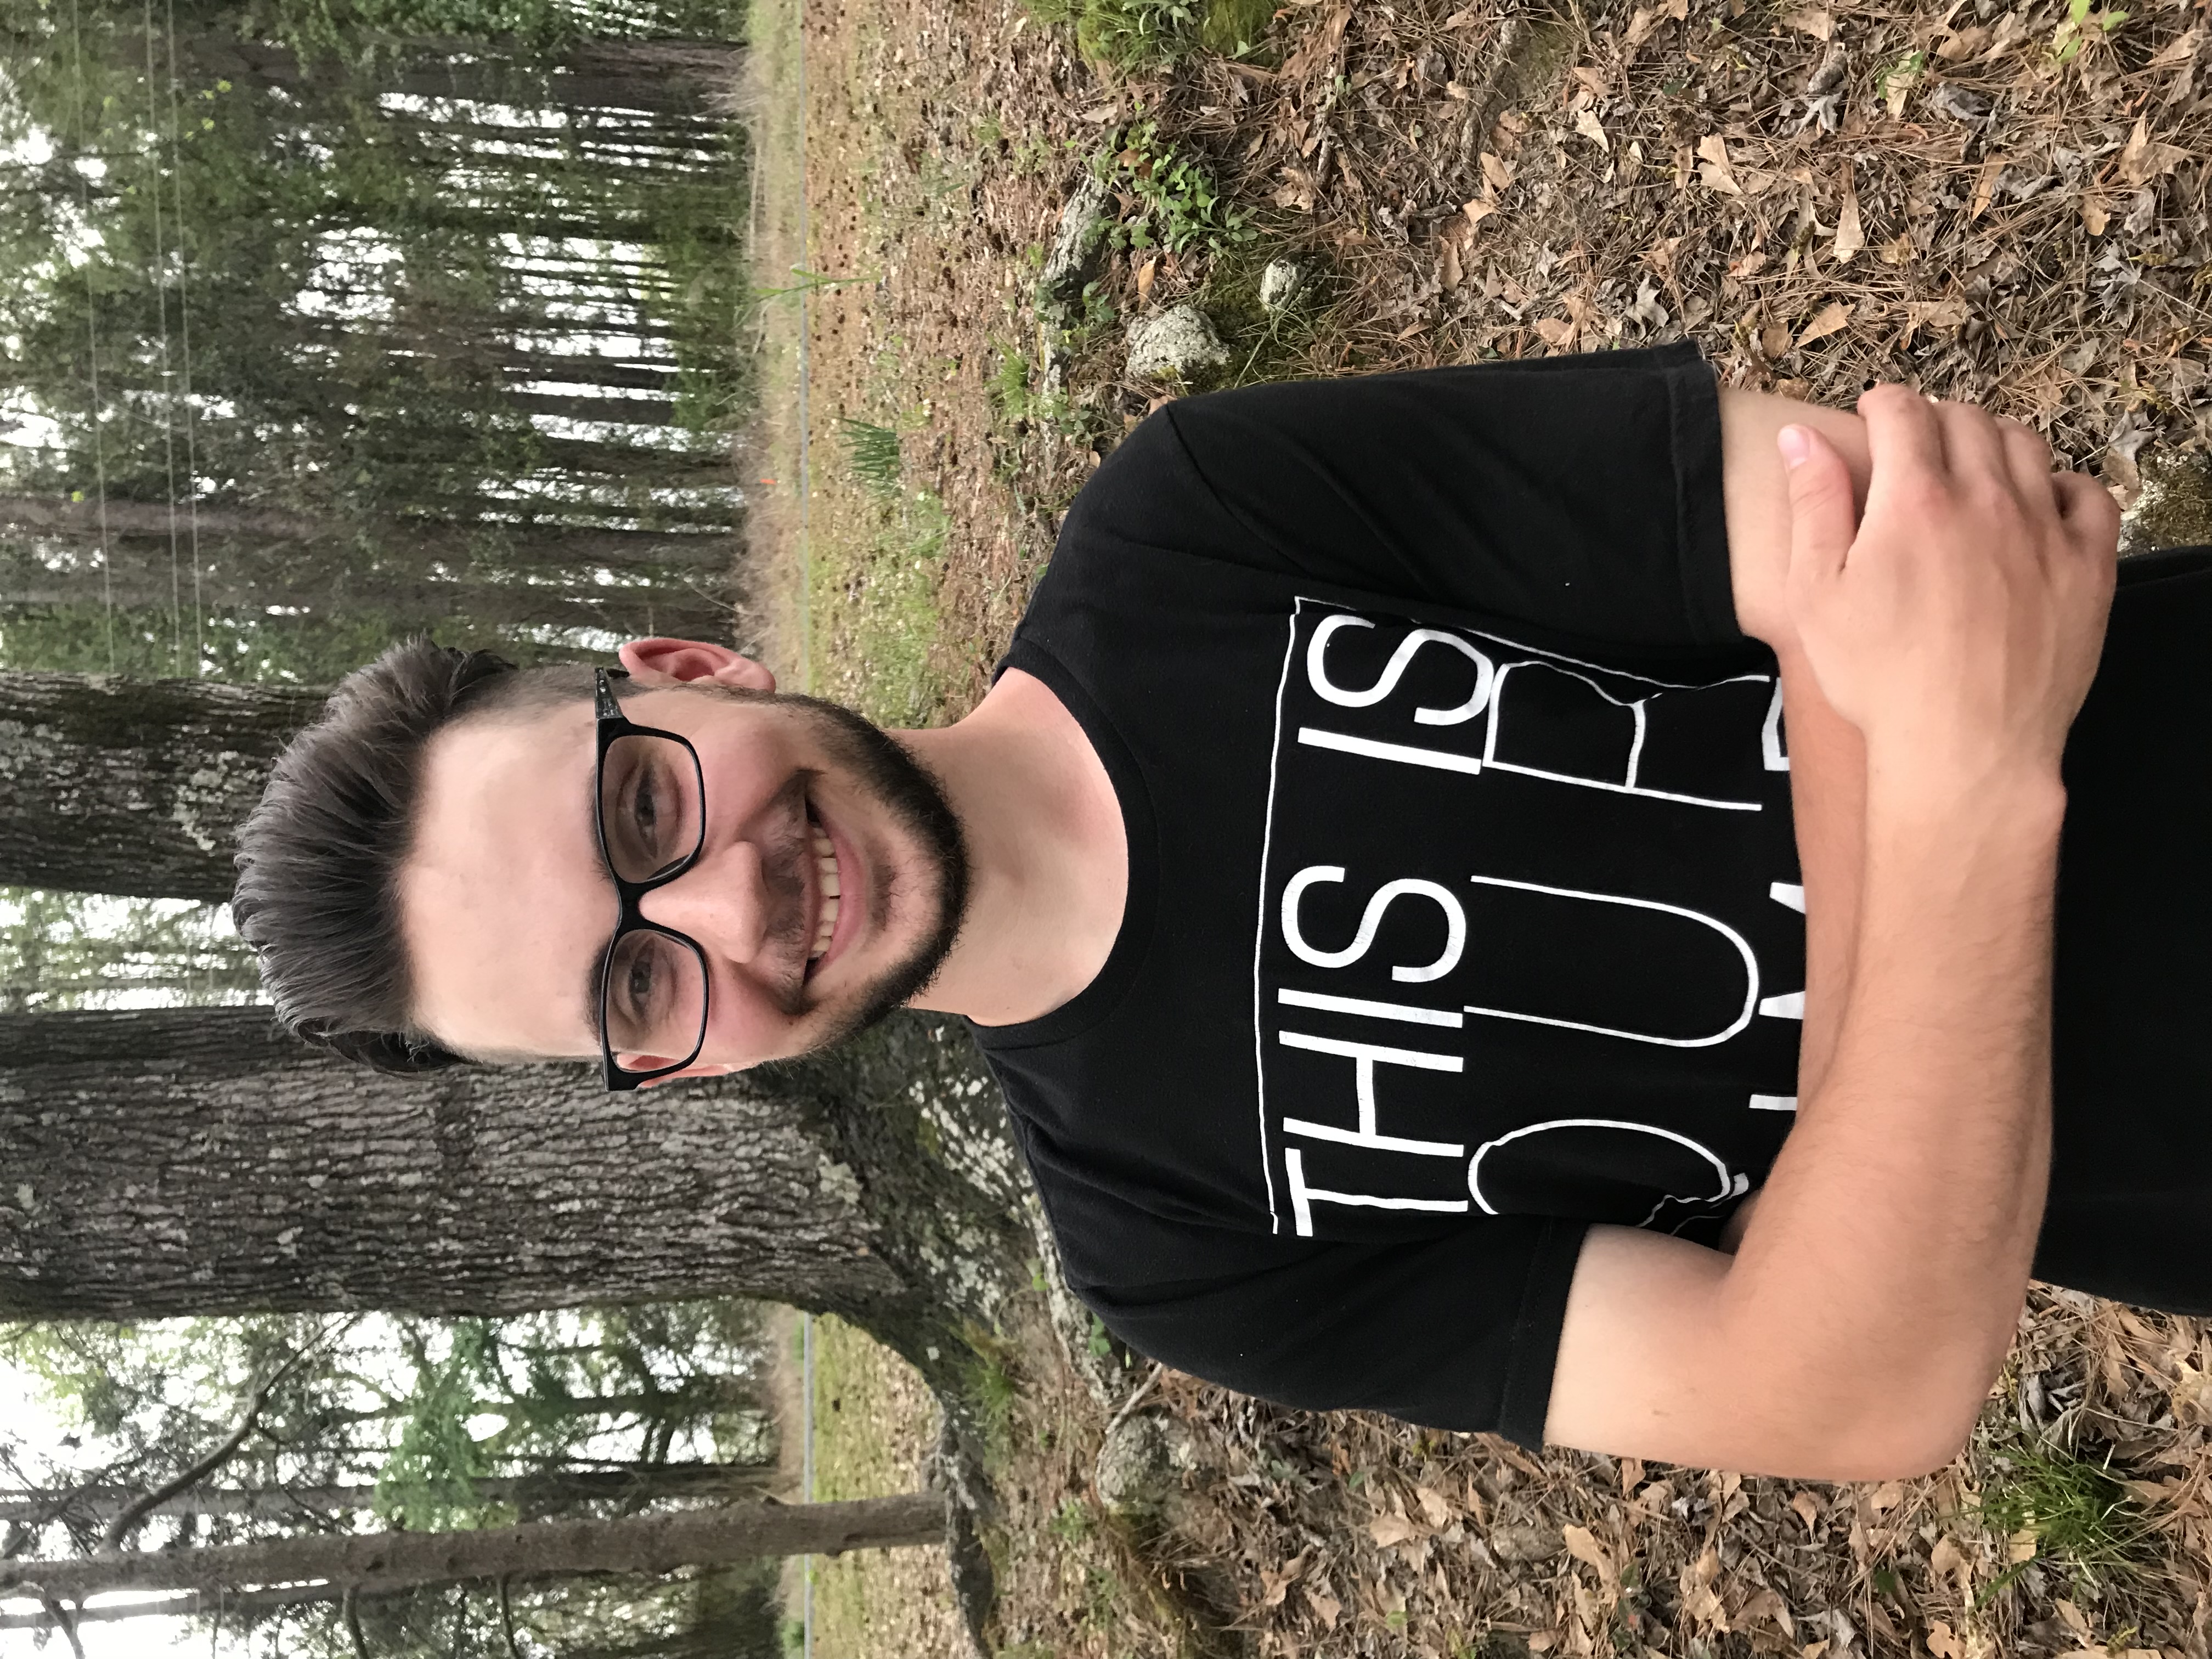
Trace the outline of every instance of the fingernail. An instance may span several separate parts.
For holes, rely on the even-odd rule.
[[[1809,458],[1811,452],[1809,434],[1803,427],[1793,424],[1784,427],[1778,434],[1778,445],[1787,468],[1794,470]]]

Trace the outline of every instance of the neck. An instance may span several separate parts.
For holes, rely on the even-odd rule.
[[[972,714],[951,726],[893,734],[938,777],[964,830],[969,860],[969,901],[960,936],[936,977],[911,1006],[965,1016],[988,1026],[1039,1018],[1069,1000],[1094,980],[1109,954],[1122,919],[1127,886],[1127,852],[1120,806],[1107,774],[1076,720],[1040,681],[1010,670]]]

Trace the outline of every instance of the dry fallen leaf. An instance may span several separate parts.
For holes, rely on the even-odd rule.
[[[1401,1516],[1385,1514],[1371,1521],[1368,1529],[1378,1547],[1391,1547],[1425,1536],[1428,1530],[1419,1523]]]
[[[2168,67],[2186,62],[2192,58],[2203,38],[2203,30],[2193,27],[2172,41],[2150,58],[2145,67],[2153,70]]]
[[[1515,177],[1515,169],[1493,152],[1485,151],[1480,154],[1480,161],[1485,179],[1493,190],[1501,192],[1511,186]]]
[[[1785,15],[1784,21],[1787,26],[1824,42],[1832,40],[1834,28],[1833,16],[1826,8],[1807,8]]]
[[[1794,348],[1795,342],[1789,328],[1785,325],[1777,323],[1766,325],[1759,333],[1759,353],[1771,362],[1776,362],[1787,356]]]
[[[1602,1582],[1609,1586],[1615,1582],[1615,1572],[1611,1557],[1589,1529],[1576,1525],[1567,1525],[1562,1528],[1562,1535],[1569,1553],[1574,1558],[1596,1569]]]
[[[1929,1626],[1924,1639],[1929,1652],[1938,1659],[1966,1659],[1966,1650],[1948,1623],[1942,1620],[1935,1620]]]
[[[1939,301],[1907,302],[1908,331],[1923,327],[1948,329],[1960,327],[1968,320],[1971,313],[1967,302],[1964,299],[1956,296]]]
[[[2080,211],[2086,228],[2091,236],[2101,236],[2106,229],[2110,217],[2109,210],[2094,196],[2085,193],[2081,202]]]
[[[1808,1536],[1817,1532],[1820,1512],[1819,1500],[1810,1492],[1800,1490],[1793,1498],[1790,1506],[1808,1528]]]
[[[1577,116],[1575,125],[1576,131],[1598,145],[1601,150],[1610,153],[1610,142],[1601,124],[1594,108],[1585,107]]]
[[[1841,331],[1849,325],[1855,307],[1840,302],[1832,302],[1819,313],[1797,337],[1796,344],[1800,347]],[[1877,1492],[1875,1502],[1879,1505],[1881,1494]]]
[[[1565,350],[1573,343],[1577,332],[1575,324],[1565,319],[1545,319],[1534,323],[1535,330],[1547,343],[1557,349]]]
[[[2139,188],[2153,179],[2170,172],[2180,162],[2189,158],[2189,151],[2171,144],[2152,142],[2148,136],[2147,118],[2139,118],[2117,164],[2118,175],[2126,185]]]
[[[2060,1618],[2086,1647],[2096,1645],[2092,1626],[2077,1605],[2069,1599],[2061,1597],[2054,1600],[2053,1605]]]
[[[1156,256],[1146,260],[1136,271],[1135,281],[1139,307],[1142,308],[1148,301],[1150,294],[1157,277],[1159,261]]]
[[[1342,1603],[1325,1588],[1308,1583],[1304,1589],[1305,1598],[1315,1613],[1331,1632],[1336,1628],[1342,1608]]]
[[[1848,263],[1865,245],[1858,199],[1854,188],[1847,183],[1844,189],[1831,255],[1839,264]]]

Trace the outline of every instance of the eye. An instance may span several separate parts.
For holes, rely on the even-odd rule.
[[[634,953],[623,975],[621,989],[631,1017],[642,1024],[649,1020],[658,981],[656,951],[647,948]]]
[[[634,789],[631,805],[631,817],[641,845],[649,848],[658,847],[663,805],[664,783],[659,767],[647,766],[641,768]]]

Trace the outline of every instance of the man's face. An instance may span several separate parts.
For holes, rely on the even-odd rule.
[[[639,691],[623,699],[629,720],[685,737],[697,753],[703,785],[705,842],[693,866],[642,899],[643,917],[696,940],[708,962],[709,1013],[700,1068],[725,1069],[797,1054],[839,1039],[906,1001],[927,983],[952,943],[966,885],[957,826],[934,783],[895,742],[848,712],[811,701],[705,685]],[[593,832],[594,724],[588,696],[566,705],[486,715],[446,728],[427,749],[414,843],[398,878],[400,914],[420,1025],[461,1053],[598,1056],[596,963],[616,923],[617,899]],[[626,1055],[641,1070],[682,1059]]]

